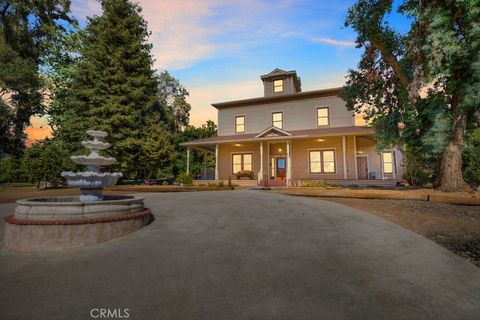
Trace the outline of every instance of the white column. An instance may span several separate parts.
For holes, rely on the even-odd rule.
[[[190,154],[190,148],[187,148],[187,160],[186,169],[186,173],[189,174],[189,170]]]
[[[258,183],[260,183],[260,180],[263,179],[263,161],[264,163],[263,156],[263,141],[261,141],[260,144],[260,170],[257,177]]]
[[[397,166],[397,158],[396,149],[393,149],[392,152],[393,161],[392,162],[393,165],[392,172],[393,179],[396,179],[396,173],[395,173]]]
[[[290,183],[291,177],[291,141],[287,141],[286,148],[287,146],[287,171],[286,175],[287,183],[287,187]]]
[[[216,144],[215,147],[215,180],[218,180],[219,178],[218,163],[218,159],[219,151],[218,144]]]
[[[344,175],[344,179],[347,179],[347,170],[346,153],[346,137],[344,136],[342,136],[342,140],[343,158],[343,163]]]
[[[358,181],[358,172],[357,155],[357,151],[356,140],[356,136],[353,136],[354,153],[354,157],[355,171],[355,176]]]

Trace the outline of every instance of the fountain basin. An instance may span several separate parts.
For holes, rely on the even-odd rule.
[[[84,165],[106,166],[111,165],[115,163],[116,159],[112,157],[95,156],[86,156],[82,155],[80,156],[72,156],[69,158],[77,164]]]
[[[105,172],[106,173],[92,172],[86,171],[88,172],[62,172],[61,176],[66,178],[67,182],[69,186],[77,187],[98,188],[102,188],[106,186],[112,186],[116,184],[118,179],[123,175],[117,172],[113,173]]]
[[[126,235],[136,231],[142,228],[151,222],[152,216],[149,209],[147,209],[133,213],[111,217],[104,216],[90,219],[70,220],[46,220],[42,221],[17,219],[15,215],[10,215],[5,218],[5,225],[4,240],[5,246],[11,250],[23,252],[39,252],[81,247],[106,241]]]
[[[34,198],[18,200],[14,215],[16,219],[41,221],[50,220],[72,220],[89,219],[99,217],[111,217],[134,213],[144,210],[143,197],[131,196],[104,196],[104,200],[100,201],[96,201],[84,202],[80,201],[80,197],[68,197]]]

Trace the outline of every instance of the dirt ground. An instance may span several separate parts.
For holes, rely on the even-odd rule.
[[[396,223],[407,229],[411,230],[428,238],[438,243],[480,267],[480,207],[476,206],[465,206],[425,201],[405,200],[393,200],[338,198],[326,198],[325,196],[324,200],[330,201],[366,211],[375,215],[383,217]]]

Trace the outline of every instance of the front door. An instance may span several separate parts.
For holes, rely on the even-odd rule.
[[[277,157],[276,160],[276,175],[277,179],[279,179],[284,180],[286,176],[286,158],[282,157]]]
[[[368,172],[367,157],[357,157],[357,161],[358,179],[361,180],[367,180],[368,178]]]

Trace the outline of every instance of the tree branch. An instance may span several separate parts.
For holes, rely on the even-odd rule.
[[[407,76],[400,66],[399,62],[392,52],[387,49],[381,42],[374,38],[369,39],[372,46],[379,50],[382,55],[383,59],[391,66],[396,76],[398,77],[401,84],[407,91],[410,82]]]

